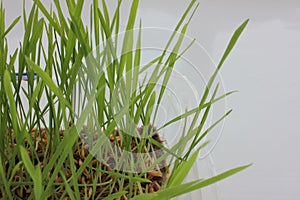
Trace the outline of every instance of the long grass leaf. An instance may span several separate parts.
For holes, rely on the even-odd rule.
[[[127,192],[125,191],[121,191],[123,192],[119,192],[109,195],[109,196],[104,198],[103,200],[114,200],[119,198],[127,194]]]
[[[5,69],[4,75],[3,82],[5,90],[5,92],[7,96],[9,104],[9,108],[12,121],[12,125],[14,130],[16,134],[17,139],[18,141],[16,142],[20,142],[22,141],[22,137],[20,134],[19,125],[17,117],[18,115],[16,105],[14,98],[12,89],[11,84],[11,78],[9,72],[6,70]]]
[[[197,144],[198,143],[207,135],[208,135],[209,132],[222,121],[233,111],[231,110],[230,110],[227,112],[215,122],[207,129],[205,130],[197,140],[195,143]]]
[[[3,165],[4,167],[2,160],[2,156],[0,156],[0,173],[1,181],[3,182],[5,191],[6,193],[2,195],[4,196],[6,194],[7,197],[11,200],[13,200],[13,197],[11,193],[10,185],[6,177],[6,170],[4,170]],[[2,189],[0,190],[1,192],[2,190]]]
[[[6,30],[2,36],[0,37],[3,38],[13,29],[13,28],[19,21],[21,18],[21,16],[20,16],[16,18]]]
[[[167,122],[159,128],[156,130],[160,130],[182,119],[184,119],[200,110],[201,110],[217,102],[234,93],[238,91],[232,91],[218,97],[212,101],[204,104],[200,107],[197,107],[187,111],[181,115],[178,116],[174,118]]]
[[[45,16],[47,19],[59,34],[61,37],[63,34],[63,32],[59,25],[59,24],[56,23],[54,19],[53,19],[51,15],[47,10],[40,0],[33,0],[38,7]]]
[[[234,33],[223,55],[221,60],[218,65],[215,71],[211,77],[210,78],[207,84],[201,100],[199,106],[200,107],[204,104],[209,94],[211,87],[213,84],[218,73],[222,66],[222,65],[229,54],[236,43],[242,32],[246,26],[249,20],[246,20]],[[200,112],[196,112],[190,127],[190,130],[193,129],[200,114]]]
[[[195,136],[192,141],[191,145],[188,150],[186,154],[185,155],[186,160],[189,156],[194,147],[197,145],[197,139],[199,136],[205,124],[209,114],[209,112],[211,108],[212,104],[210,104],[205,110],[199,125],[196,130],[195,135]],[[217,93],[219,86],[219,84],[217,84],[213,92],[212,96],[210,100],[210,102],[213,102]],[[197,119],[195,118],[195,116],[193,120]],[[197,115],[200,113],[195,114]]]
[[[175,169],[172,169],[176,171],[170,178],[167,184],[168,184],[168,187],[177,186],[175,185],[180,185],[183,181],[187,175],[190,171],[190,170],[194,164],[199,154],[200,150],[200,148],[199,147],[187,161],[183,161],[179,167]]]
[[[48,174],[53,168],[55,164],[55,167],[53,171],[49,180],[49,183],[52,183],[56,177],[60,170],[60,169],[65,161],[69,151],[72,147],[78,138],[78,133],[74,125],[69,130],[65,130],[65,136],[56,149],[55,153],[52,156],[47,165],[44,169],[43,172],[43,176],[48,176]],[[47,186],[43,195],[44,199],[46,194],[48,194],[51,188],[51,184],[47,185]]]
[[[126,30],[123,42],[122,51],[119,67],[118,76],[118,80],[122,75],[123,71],[125,67],[125,64],[127,64],[127,73],[130,69],[130,60],[128,64],[127,59],[131,59],[132,59],[132,55],[133,39],[133,28],[135,23],[137,10],[139,4],[139,0],[134,0],[136,1],[132,1],[131,9],[126,28]]]
[[[244,30],[247,25],[249,21],[249,19],[246,20],[237,28],[232,37],[219,63],[217,68],[219,69],[223,64],[226,59],[232,50],[240,36]]]
[[[31,161],[27,151],[23,146],[20,146],[20,151],[23,162],[27,171],[31,177],[34,183],[34,190],[35,198],[40,200],[43,192],[42,179],[41,170],[39,165],[35,168]]]
[[[204,180],[198,180],[183,184],[165,189],[166,190],[159,191],[155,193],[148,194],[144,194],[134,197],[133,200],[152,200],[169,199],[187,193],[191,192],[195,190],[200,189],[213,184],[231,176],[247,168],[252,165],[246,165],[244,166],[243,166],[232,169],[220,174]]]
[[[61,91],[55,84],[51,78],[52,77],[49,77],[48,73],[44,71],[36,64],[28,58],[26,56],[26,60],[28,64],[37,74],[45,83],[51,90],[59,99],[61,102],[71,109],[73,109],[72,108],[69,102],[65,100],[65,99]]]

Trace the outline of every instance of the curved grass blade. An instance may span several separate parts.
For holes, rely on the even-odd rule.
[[[12,193],[11,195],[10,183],[11,182],[6,179],[6,170],[4,170],[3,165],[4,167],[2,160],[2,156],[0,156],[0,172],[1,182],[3,183],[4,187],[4,189],[6,193],[5,193],[10,200],[14,199],[13,198]],[[3,190],[1,189],[0,191],[2,192]],[[2,185],[1,186],[2,188]]]
[[[27,57],[26,56],[26,61],[28,64],[37,74],[45,83],[58,98],[59,98],[60,102],[67,106],[70,109],[72,109],[72,107],[68,101],[66,101],[61,91],[55,84],[48,74],[48,73],[44,71],[36,64]]]
[[[62,38],[63,36],[63,31],[59,25],[60,24],[56,23],[54,19],[51,15],[47,10],[40,0],[33,0],[35,4],[36,4],[39,9],[45,16],[51,24],[59,34]]]
[[[190,116],[198,111],[203,109],[217,102],[234,93],[238,91],[232,91],[230,92],[229,92],[225,94],[220,96],[221,97],[216,98],[212,101],[202,105],[201,107],[197,107],[187,111],[183,114],[176,117],[166,123],[156,130],[160,130],[174,123],[179,120],[187,118],[189,116]]]
[[[43,193],[42,176],[40,165],[39,165],[36,167],[35,168],[31,161],[27,151],[23,146],[20,146],[20,151],[23,162],[27,171],[31,177],[34,183],[34,190],[35,198],[40,200]]]
[[[2,38],[4,38],[13,28],[19,21],[21,17],[20,15],[19,17],[17,17],[7,29],[3,34],[1,37]]]
[[[16,105],[14,98],[12,89],[11,84],[11,80],[10,73],[6,70],[5,69],[4,74],[3,81],[5,92],[7,96],[9,104],[9,108],[11,117],[11,122],[14,130],[16,134],[17,139],[17,143],[18,141],[20,145],[21,142],[23,142],[22,136],[20,134],[19,125],[17,117],[18,115]]]
[[[219,63],[217,68],[220,69],[223,64],[230,53],[235,45],[240,36],[247,25],[249,21],[249,19],[245,20],[238,28],[234,33],[226,49]]]
[[[249,20],[248,19],[240,26],[236,30],[231,38],[231,39],[215,71],[211,77],[210,78],[207,84],[201,100],[199,104],[199,108],[202,107],[208,97],[209,93],[214,81],[222,66],[227,57],[233,48],[237,41],[247,24]],[[198,110],[195,114],[195,115],[190,126],[189,132],[190,131],[195,127],[195,126],[200,114],[200,110]]]
[[[198,180],[187,183],[180,185],[168,188],[164,190],[149,194],[144,194],[134,197],[133,200],[154,200],[169,199],[187,193],[191,192],[195,190],[200,189],[213,184],[229,177],[247,168],[253,164],[250,164],[232,169],[220,174],[204,180]]]
[[[195,162],[199,154],[201,148],[198,148],[193,154],[187,161],[183,161],[176,169],[172,169],[175,170],[175,171],[170,178],[170,179],[167,184],[169,188],[170,187],[175,186],[181,184],[187,175],[190,171],[190,170]]]
[[[102,200],[114,200],[120,198],[122,196],[127,194],[127,192],[125,191],[121,191],[123,192],[120,192],[112,194]]]

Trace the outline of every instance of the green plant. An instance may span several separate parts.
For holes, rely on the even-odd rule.
[[[198,106],[171,120],[161,127],[153,128],[158,109],[163,97],[176,62],[192,44],[181,50],[184,37],[192,17],[198,6],[195,0],[191,1],[174,30],[161,55],[142,67],[141,60],[142,25],[141,21],[137,36],[133,30],[136,19],[139,0],[133,0],[123,40],[119,45],[121,0],[118,4],[113,13],[109,13],[105,0],[101,0],[102,8],[98,8],[99,0],[93,0],[90,9],[90,23],[87,27],[82,20],[83,1],[66,0],[68,13],[63,13],[60,0],[54,0],[55,10],[47,10],[40,0],[35,0],[29,14],[23,9],[24,39],[12,55],[8,55],[7,35],[20,18],[19,16],[9,27],[5,28],[5,16],[3,7],[0,8],[0,75],[1,79],[0,102],[1,113],[0,118],[1,149],[0,164],[0,197],[7,199],[25,198],[30,199],[65,199],[124,199],[128,198],[141,199],[167,199],[202,188],[228,177],[248,167],[248,165],[233,169],[211,178],[187,183],[182,183],[189,172],[203,146],[198,146],[205,136],[220,122],[231,113],[231,109],[205,131],[204,128],[211,106],[232,93],[230,92],[217,97],[218,85],[214,81],[223,64],[248,22],[248,19],[235,31],[215,71],[208,82]],[[101,156],[113,150],[111,144],[120,147],[127,152],[141,152],[145,158],[136,161],[145,167],[141,170],[136,168],[132,160],[119,155],[104,157],[114,159],[114,166],[119,166],[121,170],[115,170],[95,159],[101,148]],[[157,132],[180,120],[186,121],[189,116],[192,120],[191,124],[186,123],[179,143],[168,149],[161,142]],[[172,157],[170,164],[163,167],[164,173],[160,174],[162,182],[158,191],[149,194],[152,180],[148,177],[149,171],[161,172],[161,165],[168,156]],[[28,77],[27,87],[22,86],[22,77],[15,78],[17,73],[22,74],[26,72]],[[147,69],[152,69],[152,74],[144,79],[142,85],[137,81]],[[163,85],[157,94],[154,88],[160,79]],[[155,158],[150,164],[145,165],[144,160]],[[82,142],[79,136],[83,139],[88,135],[92,138]],[[163,152],[156,158],[155,151]],[[118,57],[118,49],[122,54]],[[90,147],[88,154],[86,146]],[[189,148],[185,149],[188,143]]]

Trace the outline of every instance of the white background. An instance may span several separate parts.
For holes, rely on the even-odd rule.
[[[299,130],[300,120],[300,24],[300,2],[295,0],[202,0],[188,32],[190,36],[195,37],[208,51],[215,61],[219,60],[233,32],[245,19],[250,18],[250,22],[234,50],[225,64],[221,74],[226,91],[239,90],[240,92],[229,98],[227,102],[228,106],[234,109],[234,113],[227,119],[221,139],[212,153],[217,171],[221,172],[232,167],[249,163],[255,163],[252,167],[241,173],[222,182],[219,187],[222,200],[260,200],[264,199],[273,200],[300,200],[300,165],[299,148],[300,134]],[[149,26],[173,28],[176,22],[189,1],[161,0],[142,0],[140,14],[143,18],[143,26]],[[22,0],[3,1],[9,23],[16,16],[21,14]],[[21,25],[9,35],[11,46],[17,46],[21,38],[20,33]]]

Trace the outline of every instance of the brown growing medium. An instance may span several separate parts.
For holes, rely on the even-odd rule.
[[[128,195],[130,189],[133,196],[136,195],[147,192],[153,193],[161,189],[168,178],[169,174],[169,170],[166,161],[164,160],[160,163],[158,168],[154,168],[142,174],[142,177],[152,181],[149,183],[140,183],[140,186],[135,182],[131,188],[129,185],[129,180],[116,177],[113,173],[121,173],[127,175],[128,173],[117,171],[111,168],[111,165],[105,164],[93,157],[92,161],[86,166],[76,183],[80,184],[79,188],[80,196],[81,200],[86,196],[91,199],[94,192],[94,199],[103,199],[111,194],[119,192],[119,188],[122,187],[128,193],[120,198],[123,200],[131,198]],[[51,197],[48,199],[59,199],[63,196],[64,200],[71,199],[66,192],[65,184],[61,174],[65,175],[65,179],[71,183],[72,175],[71,165],[70,162],[73,162],[77,170],[82,165],[89,153],[88,149],[79,138],[73,149],[73,156],[74,160],[66,159],[62,167],[60,172],[54,181],[54,185],[51,192]],[[51,148],[55,149],[55,147],[50,145],[49,140],[50,139],[49,134],[45,129],[38,131],[35,128],[31,133],[35,146],[34,153],[30,147],[30,146],[26,140],[25,145],[32,162],[36,165],[40,163],[42,170],[45,166],[44,159],[50,157],[52,152]],[[32,194],[34,189],[32,184],[26,184],[20,185],[12,184],[11,189],[14,195],[14,199],[28,199]],[[12,179],[14,183],[20,183],[33,182],[26,172],[23,163],[21,165]],[[152,145],[152,147],[155,151],[155,157],[158,158],[164,153],[158,146],[151,144],[147,140],[145,145]],[[120,136],[118,130],[109,136],[111,142],[117,141],[120,145]],[[131,146],[132,150],[135,150],[139,140],[132,138]],[[151,136],[152,138],[161,143],[163,143],[157,132]],[[19,155],[15,155],[14,159],[16,164],[21,160]],[[64,131],[60,131],[60,139],[64,138]],[[138,129],[140,134],[143,130],[143,126]],[[13,140],[12,148],[16,146],[15,140]],[[8,172],[9,163],[6,161],[6,167]],[[71,189],[75,194],[74,187],[71,184]],[[4,198],[0,191],[0,199]],[[6,173],[7,178],[11,176]],[[47,184],[47,180],[45,180],[45,185]],[[112,157],[110,160],[116,159]],[[150,129],[154,130],[152,126]],[[112,173],[105,173],[105,171]],[[141,175],[140,173],[134,175]],[[50,179],[50,173],[48,177]]]

